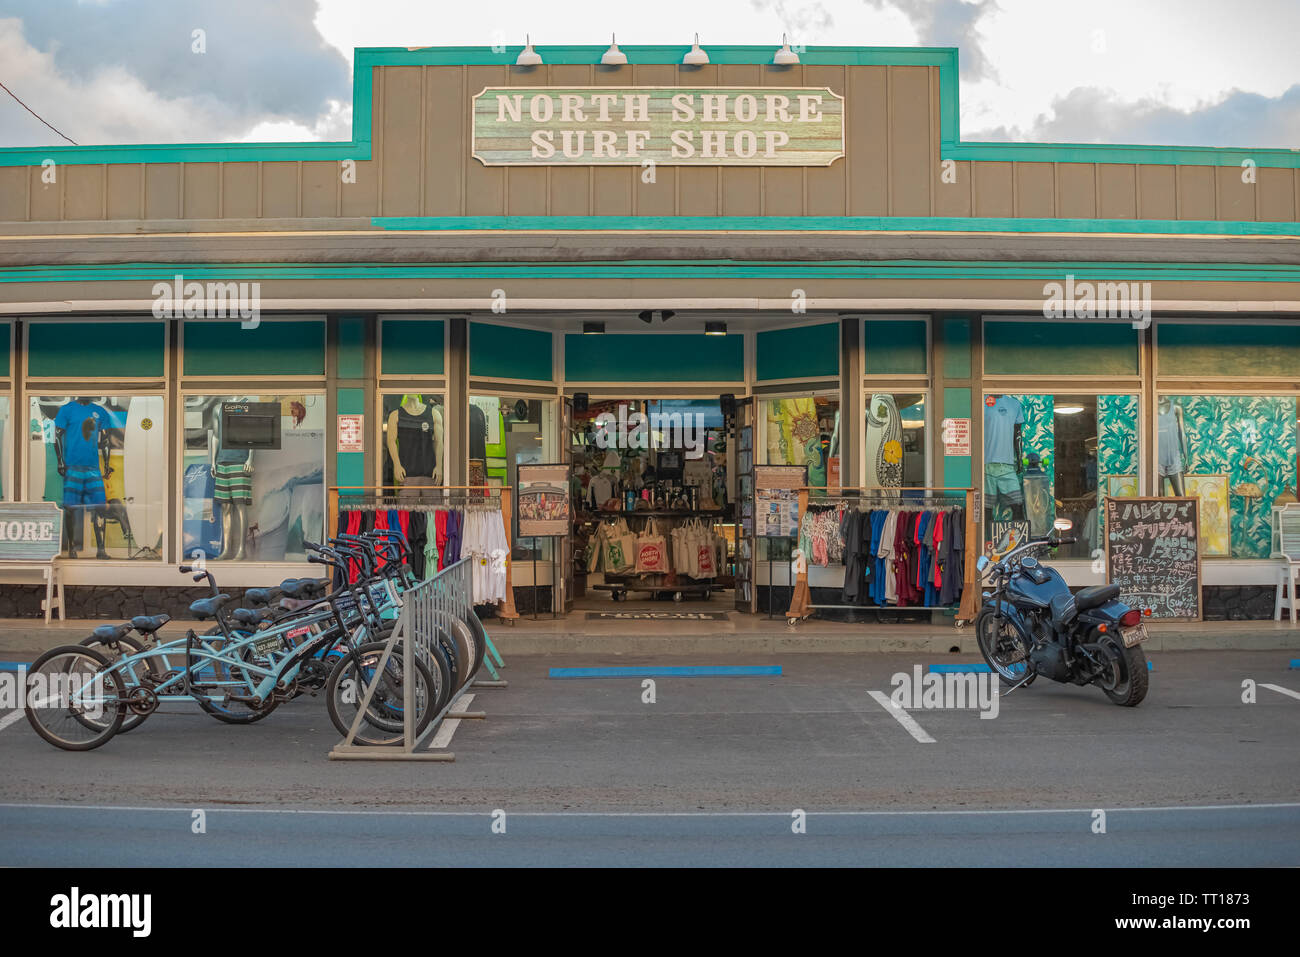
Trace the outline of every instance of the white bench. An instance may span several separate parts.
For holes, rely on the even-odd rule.
[[[66,614],[64,608],[62,584],[59,579],[59,571],[57,561],[53,560],[42,562],[28,562],[0,560],[0,578],[7,583],[25,583],[27,579],[15,580],[10,574],[11,572],[38,573],[45,585],[45,597],[42,602],[45,624],[50,624],[53,612],[57,611],[59,618],[66,620]]]
[[[58,558],[61,550],[63,525],[61,509],[55,504],[48,502],[0,503],[0,579],[9,582],[26,579],[15,579],[15,573],[24,573],[29,579],[32,572],[39,573],[45,584],[46,590],[43,606],[45,622],[48,626],[55,610],[64,618],[63,592],[59,576]]]
[[[1284,598],[1289,606],[1290,620],[1293,627],[1300,624],[1297,619],[1297,589],[1300,585],[1300,503],[1293,503],[1282,506],[1273,506],[1273,548],[1271,557],[1279,562],[1274,620],[1281,621]]]

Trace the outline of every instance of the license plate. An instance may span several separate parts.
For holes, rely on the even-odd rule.
[[[1145,623],[1140,625],[1126,628],[1121,628],[1121,633],[1125,647],[1133,647],[1147,639],[1148,635],[1146,630]]]
[[[254,642],[252,650],[256,656],[263,656],[281,650],[283,646],[281,638],[277,635],[259,640]]]

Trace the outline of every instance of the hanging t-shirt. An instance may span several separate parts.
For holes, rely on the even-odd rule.
[[[600,474],[591,477],[590,484],[591,492],[595,507],[599,508],[613,496],[613,484],[610,478]]]
[[[56,415],[55,428],[64,431],[64,464],[70,467],[101,469],[99,450],[101,430],[108,428],[111,421],[108,411],[101,406],[93,403],[83,404],[74,400],[65,404]]]
[[[984,423],[984,440],[985,450],[984,461],[986,465],[991,463],[1016,464],[1015,443],[1015,427],[1025,423],[1022,404],[1011,395],[1001,395],[993,405],[985,404]]]

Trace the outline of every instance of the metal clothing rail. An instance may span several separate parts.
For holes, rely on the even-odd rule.
[[[352,485],[329,487],[329,530],[336,529],[341,499],[393,499],[392,503],[383,502],[393,509],[432,511],[440,507],[471,507],[478,505],[491,506],[494,498],[501,513],[506,541],[506,597],[496,613],[504,620],[512,624],[519,618],[514,602],[512,576],[512,520],[510,486],[425,486],[407,487],[392,485]],[[425,501],[425,496],[444,496],[441,500],[433,502]],[[408,495],[395,494],[404,490]],[[420,510],[421,505],[429,507]]]

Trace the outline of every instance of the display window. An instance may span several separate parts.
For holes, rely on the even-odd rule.
[[[322,393],[294,393],[253,395],[184,395],[182,555],[225,561],[306,561],[305,541],[322,541],[324,529],[326,426],[325,397]]]
[[[160,395],[107,396],[98,395],[31,396],[29,406],[28,499],[55,502],[64,510],[64,556],[70,559],[121,559],[161,561],[163,555],[166,514],[166,478],[167,474],[165,398]]]
[[[417,492],[421,487],[436,487],[446,484],[446,450],[447,436],[444,401],[442,395],[409,393],[386,393],[381,396],[382,464],[383,472],[381,485],[399,488],[399,493]]]
[[[546,464],[559,462],[556,418],[557,400],[510,396],[471,396],[469,404],[468,447],[469,451],[467,485],[517,488],[517,469],[520,464]],[[518,515],[512,513],[513,557],[517,560],[531,559],[550,560],[549,540],[520,539],[518,532]]]
[[[1047,537],[1057,517],[1072,519],[1078,543],[1060,548],[1061,558],[1090,558],[1101,550],[1102,498],[1139,495],[1139,466],[1138,443],[1139,401],[1137,395],[1011,394],[990,393],[984,397],[984,484],[986,532],[990,541],[997,540],[1010,528],[1020,537]]]
[[[13,442],[10,419],[11,401],[9,395],[0,395],[0,501],[12,501],[15,497],[13,493],[13,480],[11,467]]]
[[[1271,552],[1271,505],[1277,500],[1296,500],[1298,403],[1295,396],[1221,395],[1160,395],[1155,413],[1155,478],[1157,494],[1197,496],[1200,500],[1202,556],[1207,557],[1268,558]]]
[[[872,391],[865,395],[864,457],[865,461],[863,486],[870,488],[917,488],[926,486],[927,436],[927,417],[926,394]]]
[[[808,469],[808,483],[810,487],[823,488],[840,484],[840,403],[838,395],[813,395],[762,399],[759,403],[764,435],[759,464],[780,465],[806,465]]]

